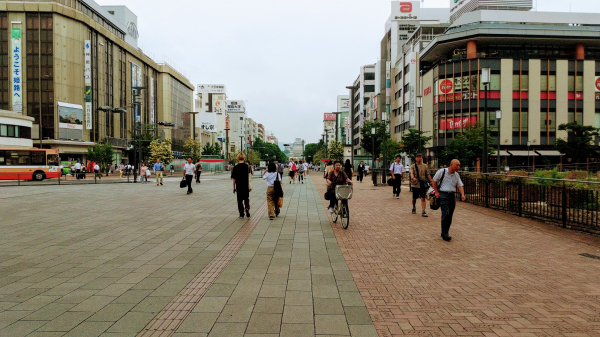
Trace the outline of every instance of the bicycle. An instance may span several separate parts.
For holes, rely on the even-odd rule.
[[[341,221],[342,228],[347,230],[349,223],[349,213],[348,200],[352,198],[353,190],[353,186],[349,185],[340,185],[336,186],[335,193],[336,198],[338,202],[334,208],[333,214],[331,212],[332,222],[337,223],[338,216]]]

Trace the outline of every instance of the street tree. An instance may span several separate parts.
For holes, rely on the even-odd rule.
[[[328,158],[327,157],[327,155],[325,147],[323,147],[320,149],[314,154],[312,158],[313,158],[312,161],[314,165],[320,165],[322,159]]]
[[[189,158],[193,158],[192,159],[193,162],[197,162],[201,157],[202,156],[201,151],[201,146],[199,141],[196,141],[191,138],[187,139],[183,146],[183,155],[185,159]]]
[[[222,150],[220,145],[218,142],[214,144],[212,148],[213,148],[213,155],[219,155],[220,157],[221,153]]]
[[[402,136],[401,144],[403,152],[410,158],[411,162],[415,162],[415,157],[417,153],[425,153],[425,145],[434,137],[430,136],[424,136],[424,134],[428,132],[423,131],[419,131],[414,129],[409,129],[408,133]],[[419,148],[419,138],[421,145]]]
[[[323,140],[320,140],[319,143],[310,143],[305,145],[304,155],[306,160],[309,162],[315,162],[313,157],[317,151],[324,147],[324,143]]]
[[[382,156],[386,163],[390,162],[395,160],[395,157],[401,153],[401,147],[398,142],[395,141],[390,138],[383,141],[381,145]]]
[[[171,149],[171,139],[166,139],[163,141],[156,139],[150,143],[149,149],[151,154],[150,158],[151,158],[152,162],[156,162],[156,159],[161,159],[161,161],[165,166],[169,164],[173,161],[173,153]]]
[[[381,152],[381,145],[385,140],[390,139],[390,135],[385,124],[379,121],[366,121],[363,126],[360,130],[361,134],[361,145],[363,149],[378,158]],[[376,129],[375,135],[371,134],[372,128]]]
[[[104,144],[100,144],[96,143],[94,146],[87,149],[86,156],[87,159],[98,163],[102,167],[113,164],[114,150],[110,142],[105,142]]]
[[[251,165],[255,165],[259,164],[261,160],[260,153],[257,151],[253,149],[249,149],[248,152],[247,160],[249,161]]]
[[[253,145],[260,154],[261,160],[268,161],[273,161],[286,162],[288,158],[281,150],[278,145],[264,142],[262,139],[258,138],[253,142]]]
[[[215,148],[209,143],[207,143],[203,146],[202,151],[202,155],[215,155]]]
[[[335,140],[334,140],[330,142],[329,149],[329,158],[334,161],[343,161],[344,155],[343,153],[344,149],[341,143]]]
[[[478,124],[470,129],[465,130],[461,133],[457,133],[442,152],[441,160],[441,164],[448,166],[453,159],[457,159],[465,166],[475,166],[477,158],[481,158],[483,152],[484,134],[485,134],[483,126]],[[494,146],[490,136],[490,129],[487,133],[488,141],[488,147],[487,151],[488,155],[495,153]]]
[[[558,138],[555,143],[555,148],[562,154],[576,163],[582,163],[586,162],[586,159],[592,157],[597,157],[596,147],[593,143],[594,137],[599,135],[597,128],[589,125],[582,125],[575,122],[568,123],[559,125],[558,129],[562,131],[567,131],[567,139]]]

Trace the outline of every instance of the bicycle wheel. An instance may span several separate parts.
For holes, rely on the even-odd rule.
[[[347,204],[342,204],[341,208],[340,215],[341,222],[343,229],[347,229],[349,225],[349,209]]]
[[[332,213],[331,214],[332,221],[335,223],[337,222],[339,211],[338,212],[339,208],[339,207],[337,204],[334,208],[334,212]]]

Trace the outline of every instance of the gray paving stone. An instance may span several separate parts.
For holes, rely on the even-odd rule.
[[[219,313],[190,313],[179,327],[176,332],[201,333],[209,333],[213,326],[219,316]]]
[[[276,298],[258,298],[255,305],[253,312],[260,313],[275,313],[279,314],[283,313],[284,307],[284,303],[285,299],[284,297]]]
[[[344,315],[315,315],[315,330],[317,335],[342,335],[346,336],[350,335],[349,328]]]
[[[227,303],[230,297],[210,297],[204,296],[196,306],[194,307],[193,312],[213,312],[220,313],[223,309]]]
[[[278,334],[280,331],[282,315],[280,314],[257,313],[253,313],[247,328],[246,333],[251,334]]]
[[[69,331],[77,326],[82,322],[92,315],[94,313],[88,312],[66,312],[39,328],[38,331],[60,331],[65,332]]]
[[[314,324],[314,315],[312,306],[292,306],[286,305],[284,308],[282,323],[307,323]]]
[[[155,315],[153,313],[139,312],[128,312],[111,326],[106,332],[114,332],[127,333],[138,332],[142,330]]]
[[[345,314],[345,312],[340,299],[336,298],[314,298],[314,311],[316,315],[341,315]]]
[[[315,328],[313,324],[289,324],[283,323],[281,327],[281,331],[280,336],[283,337],[310,337],[315,336],[314,331]]]
[[[229,305],[229,304],[225,306],[218,319],[218,322],[229,323],[244,323],[249,321],[254,305]]]
[[[244,336],[244,332],[246,331],[247,323],[223,323],[217,322],[213,327],[208,337],[235,337]]]

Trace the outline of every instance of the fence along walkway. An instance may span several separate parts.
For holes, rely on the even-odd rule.
[[[480,174],[460,173],[464,184],[468,202],[477,205],[506,212],[520,216],[560,225],[565,228],[574,229],[595,234],[600,234],[600,183],[559,179],[513,176],[490,174]]]

